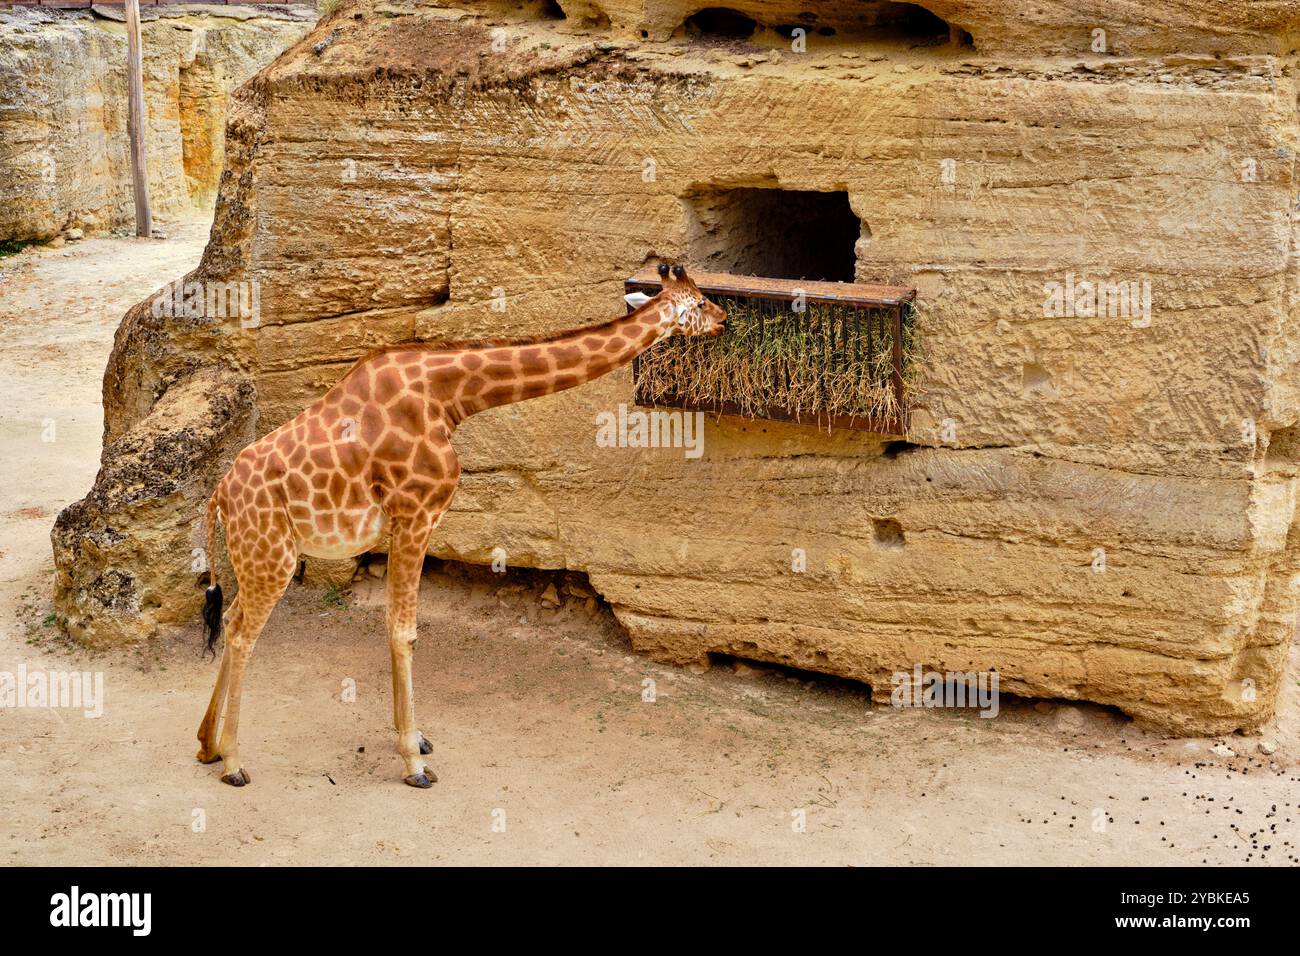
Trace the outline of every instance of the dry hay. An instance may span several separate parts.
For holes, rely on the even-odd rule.
[[[790,303],[757,298],[713,297],[727,312],[726,332],[718,338],[672,336],[643,353],[636,369],[637,402],[704,408],[725,402],[747,417],[772,417],[775,409],[801,419],[816,419],[819,415],[852,416],[882,421],[899,421],[905,413],[893,386],[893,309],[848,306],[840,303],[808,302],[804,312],[794,312]],[[914,364],[913,324],[905,312],[903,331],[904,382]]]

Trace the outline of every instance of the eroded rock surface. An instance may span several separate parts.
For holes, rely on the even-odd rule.
[[[19,6],[0,10],[0,230],[0,240],[49,239],[69,229],[105,230],[135,221],[127,141],[126,40],[121,7],[97,7],[95,12]],[[316,16],[308,7],[189,5],[144,7],[141,15],[150,192],[154,215],[165,218],[211,204],[224,162],[223,129],[229,93],[308,30]]]
[[[253,383],[256,434],[275,428],[334,383],[358,355],[381,342],[537,334],[617,314],[623,278],[647,261],[739,257],[753,237],[709,226],[714,199],[738,188],[843,193],[862,226],[854,248],[856,278],[917,286],[924,359],[908,442],[768,422],[708,421],[704,454],[596,446],[595,416],[632,400],[627,369],[578,390],[472,418],[457,436],[463,487],[430,548],[439,556],[484,563],[501,547],[511,564],[581,570],[612,604],[638,649],[680,663],[720,652],[861,678],[887,699],[893,672],[998,670],[1003,692],[1104,702],[1170,731],[1207,732],[1254,726],[1271,715],[1296,617],[1298,422],[1292,203],[1297,126],[1292,4],[1216,8],[1200,2],[1056,4],[934,2],[926,34],[853,22],[863,4],[740,5],[758,26],[744,39],[683,25],[691,7],[598,5],[460,9],[362,2],[346,6],[235,95],[213,236],[197,279],[259,283],[261,323],[161,318],[137,308],[124,324],[104,385],[107,437],[154,455],[137,437],[160,409],[218,366]],[[61,603],[89,640],[124,641],[148,628],[99,624],[111,603],[68,580],[96,522],[61,520]],[[198,499],[171,497],[148,514],[114,505],[111,444],[92,501],[127,541],[202,523]],[[158,588],[194,587],[193,574],[145,554],[114,567]],[[1083,279],[1125,284],[1135,295],[1098,316],[1074,295]],[[806,53],[781,34],[790,12],[815,12],[835,33],[808,32]],[[192,457],[194,493],[234,444],[222,439]],[[1091,49],[1093,23],[1109,29],[1106,53]]]
[[[132,432],[106,446],[93,492],[60,513],[52,534],[56,565],[56,610],[72,636],[93,647],[131,643],[165,625],[189,624],[201,610],[202,592],[195,586],[203,580],[208,556],[193,515],[203,513],[211,490],[234,454],[254,437],[252,383],[214,366],[196,373],[169,390]]]

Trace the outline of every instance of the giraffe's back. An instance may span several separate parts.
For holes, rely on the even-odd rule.
[[[227,525],[251,522],[265,529],[278,526],[291,537],[300,554],[329,558],[354,556],[380,545],[387,534],[390,516],[442,511],[449,502],[459,475],[444,403],[439,396],[431,395],[429,370],[447,364],[440,354],[425,352],[406,356],[383,354],[360,364],[312,406],[240,452],[218,489],[218,503]]]

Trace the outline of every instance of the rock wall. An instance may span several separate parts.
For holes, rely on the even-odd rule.
[[[67,229],[104,230],[135,221],[127,142],[126,39],[121,6],[68,11],[27,7],[0,8],[0,240],[47,240]],[[155,215],[165,219],[211,205],[224,161],[223,129],[229,93],[306,32],[317,18],[312,7],[188,6],[145,7],[142,12],[148,161],[151,203]]]
[[[381,342],[533,334],[617,314],[623,278],[648,261],[718,257],[729,236],[701,227],[698,198],[741,188],[843,193],[862,226],[853,245],[857,279],[916,285],[923,358],[908,441],[769,422],[708,421],[702,458],[676,451],[597,447],[595,417],[631,400],[626,368],[578,390],[475,417],[458,433],[462,489],[430,547],[437,556],[485,563],[499,546],[512,564],[582,570],[613,606],[638,650],[683,663],[721,652],[863,679],[887,699],[896,670],[998,670],[1004,692],[1110,703],[1154,726],[1187,733],[1253,727],[1271,715],[1295,621],[1300,536],[1294,511],[1299,462],[1293,197],[1297,139],[1293,3],[1223,9],[1198,2],[1035,4],[1029,14],[1011,0],[927,4],[947,25],[877,3],[742,3],[755,29],[740,39],[681,4],[610,5],[443,8],[362,1],[343,8],[235,95],[213,237],[193,282],[256,282],[262,311],[256,328],[214,316],[161,319],[144,302],[126,317],[105,379],[106,471],[169,397],[214,365],[252,385],[256,433],[267,432],[328,388],[360,353]],[[109,524],[128,541],[164,523],[202,533],[197,500],[160,499],[144,524],[107,503],[64,513],[56,533],[60,609],[83,640],[115,642],[146,631],[98,597],[75,551]],[[166,563],[131,565],[137,583],[167,576],[197,614],[194,580]],[[137,560],[126,542],[98,551],[95,575]],[[1130,294],[1090,310],[1087,281]],[[787,18],[813,26],[796,53]],[[152,463],[162,484],[178,465],[160,457]]]

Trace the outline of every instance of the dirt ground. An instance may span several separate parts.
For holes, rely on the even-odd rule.
[[[874,709],[861,685],[727,662],[701,673],[662,667],[634,656],[609,612],[578,597],[555,609],[539,601],[546,576],[432,567],[425,581],[415,671],[417,710],[441,782],[426,792],[403,786],[391,723],[390,686],[378,580],[368,576],[346,595],[294,585],[259,642],[245,686],[241,749],[254,784],[238,790],[219,783],[219,767],[195,763],[195,734],[217,667],[201,657],[199,627],[127,651],[92,653],[70,644],[50,621],[50,527],[59,509],[87,492],[97,468],[101,434],[100,379],[115,328],[126,308],[197,263],[208,230],[199,222],[168,226],[169,239],[97,238],[0,260],[0,489],[0,672],[63,670],[103,672],[103,716],[58,709],[0,708],[0,864],[849,864],[1294,864],[1300,860],[1300,771],[1295,767],[1300,708],[1293,665],[1279,722],[1258,736],[1173,741],[1145,733],[1117,713],[1088,705],[1006,700],[996,720],[965,712]]]

